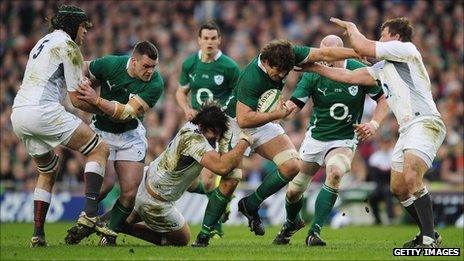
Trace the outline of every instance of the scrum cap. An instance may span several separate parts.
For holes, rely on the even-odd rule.
[[[78,7],[74,6],[66,5],[62,5],[59,9],[57,13],[51,22],[54,29],[61,29],[67,33],[74,41],[76,40],[77,32],[80,24],[84,22],[86,27],[90,28],[92,25],[89,19],[84,10]]]

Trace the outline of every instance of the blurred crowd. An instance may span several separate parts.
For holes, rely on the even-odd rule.
[[[378,39],[380,24],[387,19],[406,15],[412,22],[415,28],[413,41],[421,53],[432,83],[432,92],[447,128],[447,136],[427,177],[431,181],[441,181],[447,184],[462,185],[464,177],[463,136],[463,61],[464,17],[462,1],[376,1],[362,0],[358,1],[146,1],[0,1],[1,27],[0,35],[1,79],[0,95],[1,115],[0,176],[3,186],[19,191],[31,191],[35,184],[36,170],[24,147],[18,140],[12,130],[10,119],[12,102],[20,85],[30,49],[49,31],[45,19],[53,15],[57,4],[76,4],[88,13],[94,26],[88,33],[82,51],[86,61],[110,54],[129,54],[133,46],[140,40],[151,40],[160,50],[159,70],[165,81],[165,93],[155,107],[144,118],[149,144],[146,162],[150,162],[161,153],[178,128],[185,122],[184,115],[174,99],[182,62],[190,54],[198,50],[197,33],[199,25],[206,20],[216,20],[222,31],[221,50],[234,59],[243,68],[259,51],[266,43],[276,38],[286,38],[299,45],[318,46],[324,35],[333,34],[341,35],[342,31],[328,21],[331,16],[354,22],[368,39]],[[353,164],[352,175],[348,178],[352,184],[369,180],[383,184],[388,179],[390,154],[396,140],[398,127],[392,113],[383,122],[377,135],[370,141],[360,144]],[[60,147],[57,151],[61,158],[62,170],[58,179],[62,189],[78,187],[83,178],[83,156]],[[298,149],[303,139],[312,106],[308,103],[295,120],[281,123]],[[266,172],[268,163],[256,155],[245,160],[245,179],[251,184],[259,183]],[[288,99],[301,74],[292,72],[287,80],[284,94]],[[364,121],[369,120],[376,103],[366,98]],[[88,122],[92,116],[70,108]],[[374,154],[381,154],[371,159]]]

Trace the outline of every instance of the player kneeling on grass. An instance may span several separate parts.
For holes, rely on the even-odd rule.
[[[238,166],[246,149],[253,143],[251,137],[242,132],[238,144],[230,151],[222,155],[213,148],[218,140],[222,138],[228,129],[228,119],[224,112],[215,104],[204,104],[194,118],[182,127],[163,153],[147,167],[137,193],[134,210],[121,228],[121,232],[153,243],[157,245],[165,245],[186,246],[190,238],[190,229],[183,216],[175,207],[175,203],[187,189],[195,178],[199,176],[202,169],[206,168],[220,175],[226,175]],[[106,244],[115,245],[115,237],[106,237]]]
[[[292,235],[305,225],[299,214],[303,205],[303,194],[309,186],[311,177],[325,164],[327,177],[317,197],[315,205],[315,216],[306,239],[307,246],[322,246],[326,244],[320,237],[322,227],[333,207],[337,198],[341,179],[345,173],[349,173],[357,143],[355,132],[361,140],[372,136],[376,131],[380,123],[389,111],[382,90],[378,85],[373,87],[367,86],[346,84],[330,80],[315,73],[304,73],[289,101],[285,105],[292,111],[291,118],[298,110],[303,108],[311,96],[314,105],[308,130],[299,151],[301,159],[300,172],[289,184],[286,195],[286,210],[287,216],[286,221],[281,230],[274,240],[274,244],[288,244]],[[372,120],[368,123],[359,124],[362,117],[366,94],[377,102]],[[329,63],[330,66],[352,70],[366,66],[352,58]],[[334,35],[328,35],[321,42],[321,47],[343,47],[342,39]]]

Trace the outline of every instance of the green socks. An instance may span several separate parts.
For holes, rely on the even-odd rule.
[[[214,230],[217,224],[225,210],[227,205],[231,198],[224,195],[220,192],[219,188],[216,188],[210,195],[202,225],[200,233],[208,235]]]
[[[285,201],[285,206],[287,217],[286,222],[290,223],[293,225],[298,222],[301,218],[299,214],[303,206],[303,201],[304,203],[303,196],[301,196],[299,200],[295,202],[291,203],[288,200],[286,196]]]
[[[256,190],[255,192],[250,195],[246,197],[246,201],[245,202],[247,210],[253,212],[258,210],[260,205],[264,200],[278,191],[290,182],[284,178],[278,171],[274,171],[266,176],[260,186]]]
[[[207,194],[205,190],[205,189],[204,185],[202,181],[199,181],[197,187],[193,189],[190,191],[188,191],[192,193],[203,194]]]
[[[127,208],[122,205],[118,199],[112,209],[109,222],[108,227],[113,230],[117,230],[120,225],[121,224],[125,221],[130,214],[133,208]]]
[[[315,216],[313,221],[311,225],[310,232],[317,232],[319,235],[323,225],[331,211],[333,207],[338,196],[338,190],[331,188],[324,184],[317,197],[315,205]]]

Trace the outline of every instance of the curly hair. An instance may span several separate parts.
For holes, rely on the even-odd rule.
[[[275,68],[280,71],[284,71],[288,72],[292,70],[295,64],[295,56],[292,47],[292,43],[287,40],[282,39],[272,40],[272,41],[262,48],[260,56],[261,59],[266,61],[270,66]]]
[[[224,111],[214,102],[204,102],[199,111],[195,117],[190,121],[194,124],[198,125],[202,131],[209,130],[213,131],[214,133],[219,135],[219,139],[223,138],[229,127],[228,123],[228,119]]]

